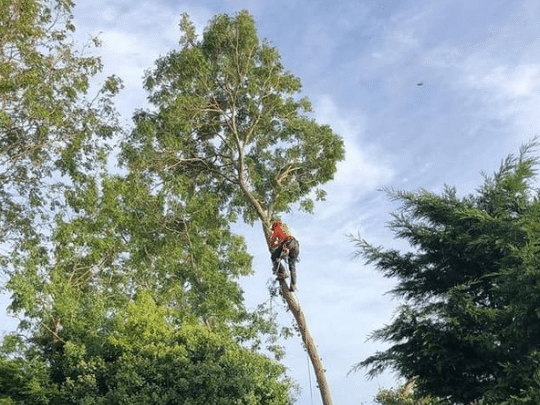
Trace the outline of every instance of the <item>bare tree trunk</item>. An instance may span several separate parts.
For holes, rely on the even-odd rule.
[[[281,293],[287,304],[294,316],[301,333],[302,338],[309,355],[311,362],[313,366],[322,399],[323,405],[333,405],[330,389],[327,381],[323,365],[312,337],[309,331],[306,320],[300,305],[288,287],[285,277],[278,277],[281,289]],[[280,262],[281,270],[285,273],[283,262]]]

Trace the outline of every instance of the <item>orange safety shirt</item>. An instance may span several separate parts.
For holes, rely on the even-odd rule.
[[[272,247],[279,244],[288,238],[292,237],[289,232],[290,232],[284,224],[278,224],[275,228],[274,226],[273,234],[270,240],[270,244]]]

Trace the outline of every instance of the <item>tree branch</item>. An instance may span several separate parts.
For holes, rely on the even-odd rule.
[[[277,187],[281,187],[281,183],[289,174],[293,172],[302,169],[299,167],[294,167],[294,163],[290,163],[280,170],[281,175],[280,173],[274,180],[274,185]],[[281,172],[282,170],[286,170],[282,173]]]

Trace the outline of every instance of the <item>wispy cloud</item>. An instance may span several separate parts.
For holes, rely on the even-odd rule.
[[[478,92],[483,102],[490,107],[492,114],[501,120],[508,122],[515,130],[520,138],[533,136],[535,130],[540,127],[540,116],[537,109],[540,104],[540,64],[524,64],[511,66],[507,65],[489,66],[485,60],[468,61],[464,69],[464,82],[471,89]]]
[[[322,204],[318,210],[321,220],[338,215],[343,217],[354,202],[358,200],[362,191],[371,190],[379,188],[389,181],[394,176],[394,170],[391,164],[391,158],[374,144],[364,141],[365,117],[362,112],[341,111],[331,97],[326,94],[317,98],[314,102],[315,114],[318,122],[330,125],[344,140],[346,153],[345,160],[337,164],[337,171],[333,181],[326,186],[329,196],[329,204]]]
[[[103,74],[99,76],[101,81],[105,75],[116,74],[123,80],[125,86],[117,100],[117,106],[124,119],[129,122],[134,109],[147,107],[145,92],[142,85],[145,70],[152,69],[157,58],[166,54],[177,47],[180,36],[179,22],[183,12],[187,12],[194,23],[198,32],[202,32],[213,13],[207,6],[199,4],[173,4],[165,2],[135,2],[99,0],[95,2],[83,2],[77,7],[76,22],[79,40],[84,41],[91,35],[100,37],[104,45],[95,52],[101,56],[105,67]]]

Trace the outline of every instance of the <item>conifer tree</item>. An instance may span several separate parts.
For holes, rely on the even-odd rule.
[[[506,158],[493,176],[485,176],[485,182],[474,194],[459,198],[455,189],[448,186],[441,195],[424,190],[414,192],[390,191],[391,198],[403,203],[400,212],[394,214],[390,227],[398,237],[408,240],[412,251],[405,252],[373,246],[361,238],[355,238],[361,254],[387,277],[395,277],[400,281],[392,293],[406,300],[391,323],[372,333],[370,338],[391,343],[390,348],[369,357],[356,365],[356,369],[368,367],[370,376],[374,376],[390,366],[406,378],[416,377],[416,387],[420,394],[433,394],[449,403],[467,404],[477,401],[488,404],[536,404],[540,398],[539,361],[540,327],[538,309],[540,302],[540,198],[535,186],[538,160],[533,154],[536,143],[532,142],[523,147],[519,155]]]

